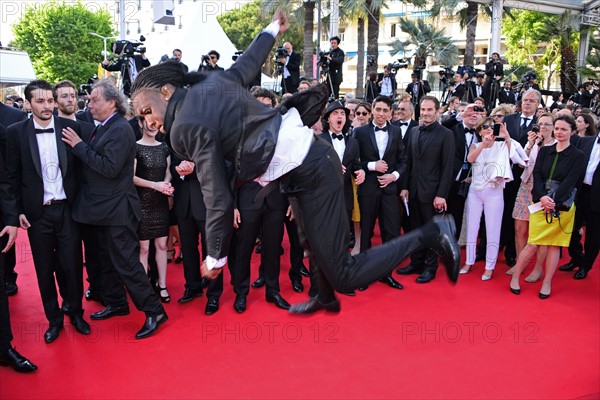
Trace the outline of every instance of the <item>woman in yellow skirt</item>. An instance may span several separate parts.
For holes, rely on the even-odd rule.
[[[537,246],[547,246],[546,267],[545,275],[539,294],[540,299],[547,299],[551,292],[553,276],[557,268],[560,256],[560,247],[568,247],[574,223],[575,206],[574,202],[568,211],[559,211],[560,206],[567,200],[582,178],[585,171],[584,153],[570,144],[570,138],[576,131],[575,120],[569,116],[560,116],[554,122],[554,135],[557,141],[555,145],[540,148],[533,174],[533,188],[532,193],[533,201],[541,203],[542,209],[530,215],[528,243],[521,253],[510,283],[510,289],[513,294],[520,294],[520,286],[519,279],[533,253],[537,250]],[[548,193],[547,183],[550,179],[559,183],[558,188],[552,193]]]

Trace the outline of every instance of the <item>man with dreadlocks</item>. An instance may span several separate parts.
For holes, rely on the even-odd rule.
[[[307,314],[322,310],[339,313],[340,305],[332,289],[345,293],[383,277],[415,250],[432,247],[438,250],[445,262],[450,278],[456,281],[460,264],[460,253],[454,237],[454,220],[439,217],[429,225],[354,257],[347,251],[348,223],[345,209],[341,163],[332,146],[321,140],[315,140],[313,132],[307,127],[316,122],[329,94],[324,85],[296,94],[285,101],[279,109],[269,108],[254,99],[244,87],[255,77],[275,42],[275,36],[289,27],[288,18],[278,11],[269,26],[259,34],[246,51],[228,71],[210,74],[198,73],[185,74],[177,64],[166,63],[150,67],[139,74],[132,89],[132,101],[138,115],[149,127],[158,129],[168,134],[173,150],[185,159],[193,161],[207,207],[206,224],[207,259],[201,266],[203,275],[212,279],[220,273],[226,262],[233,226],[233,204],[232,189],[235,183],[256,180],[263,184],[280,180],[282,190],[288,194],[304,241],[320,271],[319,294],[305,303],[293,305],[289,312]]]

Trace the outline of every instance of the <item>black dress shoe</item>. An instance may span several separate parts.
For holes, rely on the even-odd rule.
[[[7,296],[12,296],[18,293],[18,287],[16,283],[14,282],[5,282],[5,288]]]
[[[50,325],[48,329],[44,334],[44,341],[49,344],[56,340],[59,336],[60,331],[63,327],[63,323],[58,325]]]
[[[418,267],[411,263],[407,266],[403,268],[397,268],[396,273],[401,275],[418,274],[422,273],[422,268]]]
[[[138,333],[135,335],[136,339],[141,339],[146,338],[154,334],[158,330],[159,326],[165,323],[168,319],[167,313],[163,313],[157,316],[150,316],[146,317],[145,323]]]
[[[512,267],[516,265],[516,259],[512,257],[507,257],[506,260],[506,264],[510,267]]]
[[[303,265],[301,265],[299,269],[300,274],[305,277],[309,277],[310,274],[307,268]]]
[[[236,295],[236,297],[234,303],[234,310],[239,313],[243,313],[246,309],[247,304],[245,295]]]
[[[128,306],[114,307],[109,305],[102,310],[95,313],[91,314],[90,318],[93,320],[104,320],[112,317],[119,316],[124,316],[129,315],[130,311]]]
[[[279,308],[286,310],[290,309],[290,304],[278,293],[275,293],[271,294],[267,294],[266,297],[266,301],[274,304]]]
[[[461,257],[460,248],[456,239],[456,227],[454,219],[451,215],[444,216],[434,216],[433,223],[437,225],[439,232],[433,243],[432,249],[441,257],[445,265],[447,274],[451,282],[457,282],[460,269]],[[418,284],[428,282],[435,277],[435,273],[425,274],[429,271],[424,271],[417,280]],[[424,279],[429,278],[428,281]]]
[[[175,263],[178,264],[182,263],[183,261],[183,257],[181,256],[181,252],[180,255],[175,259]]]
[[[356,296],[356,294],[354,290],[350,290],[352,291],[344,292],[337,292],[343,295],[350,296],[350,297],[355,296]]]
[[[579,266],[576,263],[570,262],[566,264],[559,267],[560,272],[561,271],[565,271],[567,272],[572,271]]]
[[[416,280],[417,283],[427,283],[434,279],[436,274],[434,272],[428,271],[424,271]]]
[[[265,278],[261,276],[259,276],[259,278],[254,281],[251,286],[254,288],[260,288],[264,286],[266,282],[265,283]]]
[[[579,280],[585,279],[587,277],[589,270],[585,268],[581,267],[580,266],[578,270],[574,275],[574,279]]]
[[[336,299],[328,303],[324,304],[319,301],[318,297],[316,297],[308,300],[308,301],[301,303],[292,305],[289,310],[289,313],[296,314],[311,314],[322,310],[327,312],[338,313],[340,312],[341,308],[339,301]]]
[[[207,315],[211,315],[215,313],[219,310],[219,301],[220,300],[212,298],[214,299],[208,299],[208,301],[205,308],[205,314]]]
[[[183,296],[178,300],[178,303],[185,303],[190,301],[194,299],[195,298],[202,296],[203,292],[202,288],[194,290],[195,289],[189,289],[185,288]]]
[[[0,366],[11,366],[15,371],[24,373],[33,372],[39,368],[29,360],[24,357],[20,354],[14,348],[10,348],[5,352],[0,352]]]
[[[389,275],[385,277],[380,279],[380,282],[387,284],[390,287],[396,289],[401,289],[405,288],[390,275]]]
[[[85,292],[85,298],[87,301],[91,301],[102,302],[99,296],[97,296],[95,292],[94,292],[89,289],[88,288]]]
[[[298,293],[303,292],[304,288],[303,284],[302,284],[301,280],[297,279],[293,279],[291,282],[293,290]]]
[[[70,319],[71,323],[77,332],[83,335],[87,335],[90,334],[90,325],[85,321],[81,315],[75,315],[70,317]]]

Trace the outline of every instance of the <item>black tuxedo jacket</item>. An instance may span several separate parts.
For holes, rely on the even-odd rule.
[[[360,156],[358,143],[356,139],[347,135],[345,135],[344,139],[346,147],[341,162],[346,169],[343,177],[344,183],[344,193],[346,208],[348,210],[353,208],[354,202],[352,183],[352,179],[353,173],[361,168],[359,161]],[[321,140],[324,140],[333,146],[330,132],[324,132],[316,137]]]
[[[406,92],[412,95],[413,95],[413,89],[415,85],[418,85],[418,94],[416,98],[413,97],[411,100],[413,104],[418,104],[421,98],[431,91],[431,89],[428,81],[424,80],[422,86],[420,82],[412,83],[408,84],[406,90]]]
[[[7,155],[6,159],[9,178],[16,202],[16,209],[19,214],[25,214],[30,221],[39,219],[42,214],[44,191],[44,180],[47,166],[41,165],[39,149],[32,118],[10,126],[7,130]],[[55,136],[61,173],[63,181],[63,187],[69,203],[73,204],[78,191],[77,176],[80,167],[77,159],[73,156],[72,149],[62,141],[62,128],[71,127],[81,137],[81,130],[79,124],[73,121],[58,117],[54,117]]]
[[[454,181],[462,167],[468,154],[469,143],[467,143],[465,133],[465,127],[462,122],[455,125],[450,129],[453,133],[455,145],[455,154],[452,172],[452,178]],[[475,140],[472,141],[475,143]]]
[[[235,165],[234,161],[238,158],[238,150],[241,146],[242,158],[254,156],[258,167],[271,159],[281,123],[280,110],[267,107],[255,99],[245,88],[255,77],[276,40],[269,33],[261,33],[250,45],[242,57],[227,70],[220,73],[206,73],[202,80],[186,91],[179,91],[170,99],[165,124],[166,129],[170,134],[170,142],[174,151],[180,158],[193,161],[196,166],[196,173],[207,209],[206,224],[207,252],[209,256],[219,259],[227,256],[233,228],[233,191],[232,178],[226,162]],[[254,170],[242,162],[238,166],[240,172],[253,179],[261,174],[263,170]],[[269,135],[271,141],[264,141],[265,133]],[[177,117],[172,123],[174,116],[177,110]]]
[[[459,85],[454,86],[454,90],[453,91],[448,98],[454,96],[458,97],[462,102],[465,95],[466,87],[465,83],[462,83]]]
[[[95,130],[95,134],[88,137],[83,136],[83,142],[77,144],[72,151],[82,162],[83,183],[74,204],[73,211],[73,218],[80,223],[103,226],[121,226],[128,225],[132,219],[132,215],[138,222],[141,217],[141,212],[139,198],[133,182],[133,169],[136,147],[134,134],[127,120],[119,114],[115,114],[108,120],[104,126],[98,126]]]
[[[0,102],[0,124],[7,128],[11,125],[17,122],[22,121],[27,119],[27,114],[24,112],[17,109],[13,107],[6,106],[6,105]]]
[[[381,189],[377,178],[384,174],[374,171],[368,171],[367,164],[381,159],[379,155],[373,123],[354,129],[354,136],[357,140],[360,154],[360,167],[366,172],[365,181],[358,188],[358,193],[362,196],[374,194],[376,190],[382,190],[386,193],[398,194],[400,189],[400,182],[404,178],[406,171],[406,156],[400,130],[398,127],[388,124],[388,142],[382,159],[388,164],[388,170],[386,173],[398,172],[399,178],[394,182]]]
[[[600,167],[597,167],[593,175],[591,188],[590,195],[590,207],[592,211],[596,213],[600,213]],[[600,146],[600,144],[597,144],[598,136],[592,137],[581,137],[576,146],[579,149],[583,152],[585,156],[584,161],[585,169],[587,169],[587,165],[589,161],[594,146]],[[583,175],[581,183],[582,183],[585,176],[585,170]]]
[[[329,70],[331,77],[333,83],[341,83],[343,80],[342,64],[343,64],[345,58],[345,54],[343,50],[338,47],[336,50],[331,51],[331,60],[329,66]]]
[[[0,123],[0,230],[5,226],[19,226],[18,214],[16,210],[16,202],[12,190],[10,190],[10,186],[8,176],[6,169],[6,164],[4,155],[6,154],[6,128]]]
[[[95,123],[93,117],[88,109],[84,110],[83,110],[76,112],[75,116],[78,121],[82,121],[90,123],[95,125]]]
[[[199,221],[206,221],[206,207],[204,203],[204,198],[197,177],[195,173],[180,177],[175,168],[183,161],[173,153],[171,159],[171,166],[172,184],[175,190],[173,199],[174,201],[173,209],[176,216],[180,219],[187,219],[192,218]]]
[[[402,189],[409,189],[410,200],[424,203],[432,203],[435,197],[448,198],[449,189],[452,182],[452,176],[455,153],[454,135],[451,131],[435,121],[432,125],[413,128],[411,133],[407,150],[407,171],[402,182]]]
[[[289,55],[289,59],[286,66],[290,74],[288,82],[291,82],[292,88],[287,88],[289,92],[295,92],[299,84],[300,76],[300,67],[302,62],[302,58],[300,54],[294,51]],[[282,77],[283,80],[283,74]]]
[[[522,134],[520,130],[521,120],[521,113],[515,113],[505,116],[503,121],[506,125],[507,130],[511,138],[517,140],[524,148],[527,143],[527,133],[532,129],[533,125],[537,123],[537,118],[534,114],[525,131]]]
[[[408,126],[405,134],[403,138],[402,139],[405,150],[405,152],[408,145],[411,129],[418,126],[418,124],[415,120],[411,119]],[[402,130],[402,129],[403,128],[398,125],[402,122],[400,120],[392,122],[391,123],[391,124],[398,127],[398,128]]]
[[[503,87],[499,92],[498,94],[499,104],[516,104],[516,100],[515,96],[514,91],[510,90],[507,92]]]

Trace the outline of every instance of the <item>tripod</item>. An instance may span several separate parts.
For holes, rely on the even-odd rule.
[[[336,100],[334,93],[334,89],[332,81],[330,72],[327,65],[325,68],[321,68],[320,73],[320,83],[322,83],[325,79],[328,83],[328,84],[330,92],[329,100],[330,102]]]
[[[488,113],[492,111],[496,104],[499,88],[499,83],[495,76],[490,79],[492,80],[491,81],[489,87],[489,98],[487,104]]]

